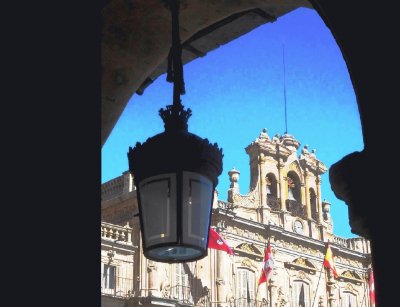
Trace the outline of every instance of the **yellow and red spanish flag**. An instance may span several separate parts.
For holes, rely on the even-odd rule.
[[[334,262],[333,257],[332,251],[330,247],[330,245],[328,242],[326,252],[323,264],[325,267],[331,270],[335,277],[339,277],[338,276]]]
[[[224,251],[231,255],[233,255],[233,251],[232,250],[227,243],[219,234],[219,233],[212,228],[210,226],[209,235],[208,248],[220,250]]]
[[[369,281],[369,291],[370,301],[372,305],[375,305],[375,290],[374,281],[374,277],[372,269],[370,270]]]
[[[269,241],[266,249],[265,252],[265,253],[261,275],[258,284],[258,286],[262,283],[267,281],[271,273],[274,266],[274,262],[272,256],[271,249]]]

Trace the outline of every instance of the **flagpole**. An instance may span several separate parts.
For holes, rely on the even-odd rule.
[[[268,279],[266,282],[266,297],[267,303],[269,298],[268,291],[269,293],[268,288]],[[270,236],[268,236],[268,244],[270,244]],[[269,305],[270,307],[272,306],[272,302],[270,302]],[[265,246],[264,252],[265,254],[265,249],[266,251],[267,246]],[[265,242],[264,243],[265,245]]]
[[[315,291],[313,302],[311,306],[312,307],[314,306],[315,300],[317,293],[319,285],[320,279],[321,279],[322,271],[324,267],[324,265],[322,261],[322,266],[320,271],[320,275],[317,283],[317,287]]]

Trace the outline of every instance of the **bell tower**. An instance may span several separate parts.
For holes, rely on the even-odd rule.
[[[245,148],[250,160],[250,184],[249,193],[245,195],[240,195],[238,182],[240,171],[233,169],[228,173],[231,181],[231,187],[228,192],[228,201],[244,209],[243,213],[252,219],[267,224],[279,225],[287,230],[318,239],[322,239],[332,233],[333,225],[330,214],[330,204],[327,200],[322,201],[321,188],[322,181],[321,176],[327,171],[327,167],[317,158],[315,149],[309,151],[308,145],[304,145],[299,156],[297,152],[301,144],[294,136],[286,133],[281,136],[276,134],[271,139],[267,133],[267,129],[263,129],[257,138]],[[249,208],[253,209],[258,213],[251,216]]]

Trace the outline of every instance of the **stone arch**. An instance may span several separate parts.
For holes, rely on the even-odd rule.
[[[301,203],[302,199],[301,198],[301,181],[300,177],[296,171],[290,170],[287,174],[286,179],[287,177],[287,199],[292,200],[294,200]]]
[[[298,161],[296,160],[289,164],[289,166],[287,168],[287,173],[292,172],[296,173],[300,180],[300,183],[304,183],[303,173],[300,166]]]

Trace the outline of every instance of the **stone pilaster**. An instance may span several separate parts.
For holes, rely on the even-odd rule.
[[[323,221],[322,212],[322,205],[321,192],[321,188],[322,180],[320,175],[317,175],[316,181],[317,189],[317,197],[318,215],[318,221],[321,222]]]
[[[217,299],[218,305],[216,306],[220,307],[224,306],[223,303],[224,303],[226,298],[225,287],[225,283],[224,274],[227,272],[224,272],[224,267],[223,252],[219,251],[216,251],[216,255],[217,276],[216,280],[217,292]]]
[[[310,199],[309,188],[309,176],[307,168],[304,173],[305,191],[305,200],[306,208],[307,218],[310,219],[312,218],[311,209]]]
[[[285,202],[286,198],[286,181],[284,180],[283,171],[283,167],[284,167],[282,159],[279,159],[278,167],[279,177],[279,188],[280,200],[281,210],[286,210]]]
[[[267,190],[266,173],[265,164],[266,160],[264,154],[261,153],[259,157],[260,177],[260,195],[261,201],[260,203],[263,208],[265,208],[267,204]]]
[[[337,307],[335,295],[336,283],[331,272],[329,270],[328,273],[327,283],[328,297],[328,307]]]
[[[276,306],[277,304],[277,288],[276,283],[274,279],[271,279],[269,283],[269,291],[270,297],[269,295],[270,306]]]

